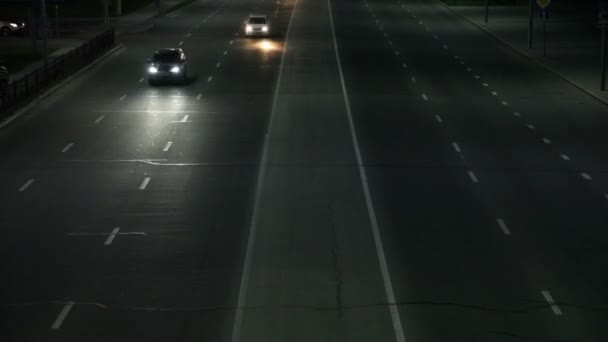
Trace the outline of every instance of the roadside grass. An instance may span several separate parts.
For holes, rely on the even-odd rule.
[[[456,6],[461,5],[466,6],[485,5],[486,0],[441,0],[446,4],[451,6],[454,5]],[[527,4],[529,0],[490,0],[489,3],[491,5],[520,5]]]
[[[198,0],[183,0],[183,1],[175,5],[165,9],[160,12],[162,13],[159,13],[159,16],[165,15],[169,13],[173,12],[194,2]]]
[[[6,49],[0,50],[0,60],[3,65],[6,66],[10,74],[14,74],[18,72],[29,65],[41,59],[43,57],[40,53],[33,52],[28,48],[12,48],[10,49]],[[57,49],[49,49],[49,54],[54,52]]]
[[[84,1],[73,2],[69,5],[62,6],[60,5],[57,10],[59,17],[81,17],[96,18],[103,17],[104,13],[101,1],[88,0]],[[27,6],[21,5],[4,5],[0,7],[1,18],[16,19],[28,19],[28,13]],[[127,14],[143,7],[153,2],[153,0],[122,0],[122,14]],[[56,9],[54,5],[49,5],[47,8],[47,13],[49,18],[55,18],[56,14]],[[109,14],[113,17],[113,8],[110,6]]]

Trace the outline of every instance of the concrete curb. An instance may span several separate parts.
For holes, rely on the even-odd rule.
[[[525,52],[509,43],[489,30],[478,24],[441,1],[436,1],[450,11],[485,33],[503,45],[510,48],[521,55],[527,58],[536,64],[577,88],[603,104],[608,106],[608,101],[596,95],[585,87],[570,79],[560,72],[547,65],[541,61],[531,56]]]
[[[78,71],[39,95],[21,108],[15,111],[12,115],[0,122],[0,129],[4,128],[15,121],[33,108],[38,104],[44,99],[51,95],[56,91],[77,77],[78,77],[93,67],[97,64],[113,54],[124,47],[124,45],[120,43],[113,48],[97,58],[89,64]]]
[[[176,14],[180,11],[189,7],[198,1],[199,0],[185,0],[182,2],[191,2],[184,5],[181,4],[183,3],[179,3],[173,6],[174,7],[179,7],[174,9],[170,8],[169,8],[154,16],[153,18],[164,17],[168,17]]]

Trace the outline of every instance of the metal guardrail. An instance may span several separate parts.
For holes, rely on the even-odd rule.
[[[68,77],[90,63],[96,58],[115,46],[115,38],[114,29],[110,29],[93,38],[82,45],[38,68],[18,79],[11,81],[4,92],[0,88],[0,118],[6,116],[28,100],[40,94],[50,86]]]

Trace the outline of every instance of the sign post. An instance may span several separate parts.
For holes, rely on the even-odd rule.
[[[601,90],[604,91],[606,90],[608,62],[608,54],[607,50],[608,46],[608,11],[601,11],[598,15],[598,24],[602,31],[601,54]]]
[[[529,17],[528,38],[528,47],[531,49],[533,46],[533,41],[534,17],[534,0],[529,0]]]
[[[543,56],[546,56],[547,34],[546,29],[546,25],[548,17],[547,13],[547,9],[551,2],[551,0],[536,0],[537,4],[541,7],[542,11],[543,25]]]

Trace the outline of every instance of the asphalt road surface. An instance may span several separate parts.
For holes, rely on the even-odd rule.
[[[44,100],[15,123],[0,130],[1,323],[0,341],[291,341],[502,342],[525,341],[608,341],[608,158],[608,107],[468,24],[438,2],[430,0],[252,0],[200,1],[157,21],[149,31],[118,36],[124,47]],[[183,46],[190,62],[188,83],[148,86],[143,63],[157,48]],[[249,13],[266,13],[273,19],[275,36],[267,39],[244,39],[241,25]]]

